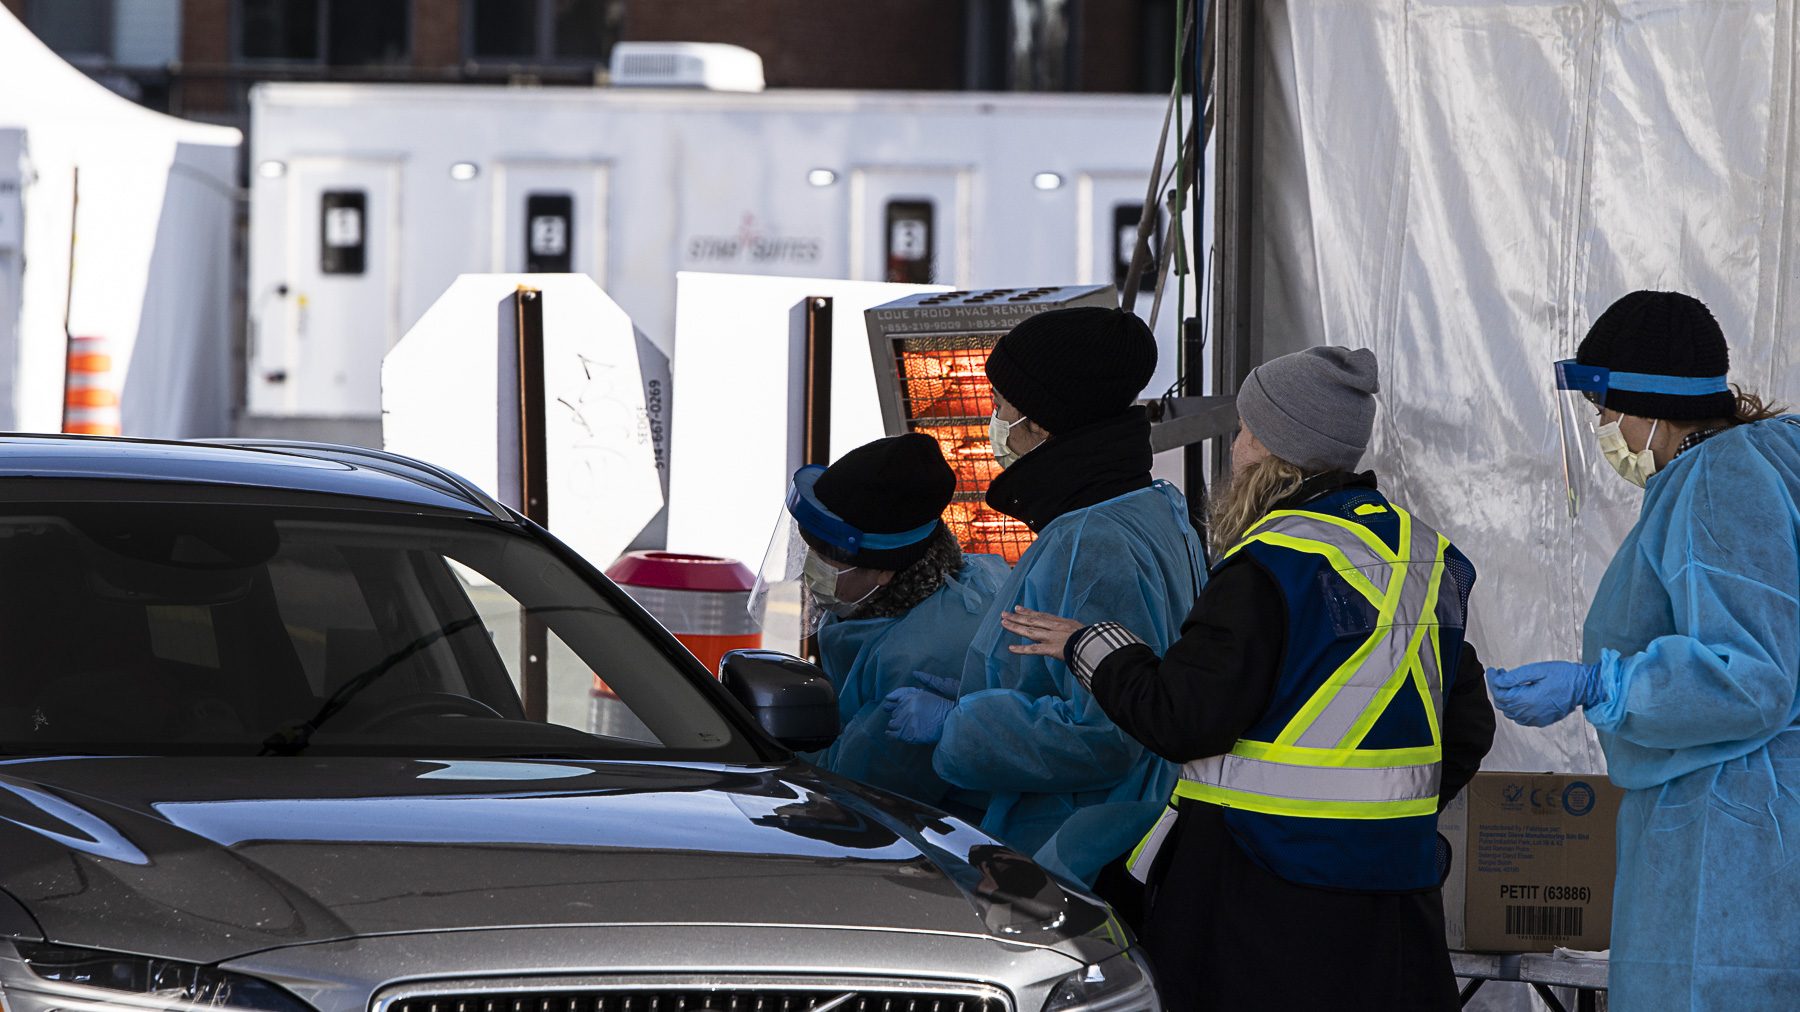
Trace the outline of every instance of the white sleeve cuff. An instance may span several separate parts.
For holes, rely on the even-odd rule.
[[[1066,659],[1072,672],[1085,688],[1092,690],[1092,680],[1101,663],[1114,652],[1124,647],[1143,642],[1123,626],[1113,622],[1103,622],[1080,629],[1069,642]]]

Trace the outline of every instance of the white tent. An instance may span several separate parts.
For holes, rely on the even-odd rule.
[[[1472,603],[1472,636],[1489,664],[1578,656],[1581,624],[1601,573],[1636,515],[1640,495],[1599,467],[1587,480],[1593,497],[1576,520],[1567,514],[1550,363],[1572,355],[1594,317],[1631,289],[1683,289],[1709,302],[1732,344],[1732,380],[1791,405],[1800,394],[1800,303],[1795,303],[1797,81],[1796,7],[1778,0],[1535,0],[1418,0],[1405,4],[1283,0],[1259,5],[1257,301],[1252,327],[1268,357],[1314,343],[1371,347],[1383,361],[1383,411],[1371,460],[1403,501],[1456,538],[1482,571]],[[1579,717],[1538,733],[1503,722],[1489,769],[1599,771],[1605,760]]]
[[[17,144],[0,140],[0,428],[55,431],[61,429],[68,336],[100,338],[114,365],[105,386],[119,394],[124,434],[173,437],[227,435],[231,411],[231,237],[238,130],[182,121],[141,108],[98,85],[50,51],[13,16],[0,8],[0,139],[11,133]],[[7,205],[22,227],[7,227]]]

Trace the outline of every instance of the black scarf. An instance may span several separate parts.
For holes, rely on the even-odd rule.
[[[964,567],[964,558],[960,543],[948,527],[939,524],[924,556],[896,574],[891,581],[874,592],[867,601],[853,611],[849,617],[854,619],[895,618],[903,616],[937,592],[951,578],[959,575]]]
[[[989,506],[1028,525],[1036,533],[1060,516],[1151,486],[1152,456],[1148,415],[1143,407],[1135,406],[1115,418],[1056,435],[1002,472],[991,484],[986,499]]]

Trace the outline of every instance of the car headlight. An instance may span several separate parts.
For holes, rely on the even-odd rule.
[[[1058,982],[1045,1006],[1044,1012],[1162,1012],[1149,971],[1127,951],[1091,966]]]
[[[6,1012],[114,1012],[122,1006],[154,1012],[179,1012],[230,1009],[254,1012],[313,1012],[309,1005],[276,985],[257,978],[192,963],[57,945],[13,942],[18,958],[10,958],[0,946],[0,998]]]

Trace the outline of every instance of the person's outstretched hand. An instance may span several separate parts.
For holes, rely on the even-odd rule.
[[[1013,654],[1063,657],[1069,638],[1085,627],[1085,623],[1017,606],[1011,613],[1002,613],[1001,622],[1004,629],[1032,642],[1008,647]]]
[[[1510,719],[1524,726],[1541,727],[1556,723],[1579,707],[1592,707],[1600,702],[1599,666],[1566,661],[1547,661],[1523,665],[1512,669],[1490,668],[1487,673],[1488,681],[1496,706]]]

